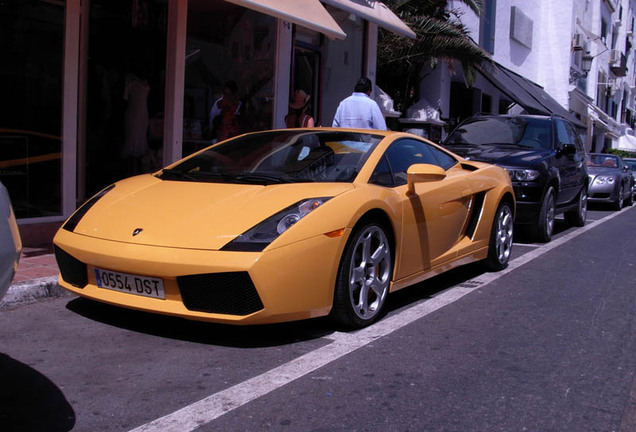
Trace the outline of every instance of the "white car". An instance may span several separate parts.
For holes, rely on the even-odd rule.
[[[10,201],[8,191],[1,182],[0,184],[0,300],[4,296],[10,285],[17,268],[22,246],[17,224]]]

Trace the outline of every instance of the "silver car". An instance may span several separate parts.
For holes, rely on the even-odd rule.
[[[630,168],[634,182],[632,192],[633,190],[633,194],[636,194],[636,158],[622,158],[625,164],[626,165]]]
[[[0,300],[4,296],[10,285],[17,268],[22,248],[22,244],[17,225],[7,190],[1,182],[0,184]]]
[[[610,203],[615,210],[620,210],[624,204],[632,205],[633,201],[633,185],[634,181],[631,170],[623,162],[622,158],[616,155],[603,153],[592,153],[587,156],[587,169],[589,177],[588,202],[599,202]]]

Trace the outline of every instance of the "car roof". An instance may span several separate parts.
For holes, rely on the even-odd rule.
[[[552,115],[530,114],[477,114],[472,116],[467,118],[467,119],[492,118],[520,118],[537,119],[550,120],[554,118],[559,118],[559,119],[568,121],[567,119],[559,115],[554,114]]]

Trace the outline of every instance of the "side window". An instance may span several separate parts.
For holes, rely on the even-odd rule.
[[[567,124],[560,120],[555,120],[557,133],[557,142],[565,144],[576,144],[576,140],[573,140],[573,138],[568,131]]]
[[[393,143],[387,150],[385,156],[393,174],[394,180],[396,186],[407,184],[407,170],[411,165],[425,163],[439,166],[446,170],[458,162],[449,155],[442,151],[432,146],[420,141],[409,139],[402,139]],[[377,172],[381,164],[376,167]]]
[[[438,162],[437,164],[445,170],[447,170],[456,164],[457,160],[450,155],[436,148],[431,146],[430,149],[434,155]]]
[[[379,162],[370,178],[369,183],[387,187],[391,187],[395,186],[392,172],[387,159],[386,155],[384,155]]]
[[[565,123],[566,129],[569,136],[570,141],[576,145],[578,151],[580,152],[584,152],[584,148],[583,143],[579,136],[576,132],[575,128],[569,123]]]

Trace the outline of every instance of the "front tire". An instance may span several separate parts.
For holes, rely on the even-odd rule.
[[[488,256],[484,263],[486,268],[491,271],[498,271],[504,269],[508,264],[510,258],[513,242],[513,212],[511,204],[506,201],[502,201],[499,205],[493,221],[489,244]]]
[[[633,189],[631,185],[628,186],[629,190],[628,196],[625,202],[626,205],[628,206],[632,206],[634,202]]]
[[[619,188],[617,195],[617,199],[614,201],[613,205],[613,209],[617,211],[619,211],[623,208],[624,202],[623,192],[622,188]]]
[[[546,243],[550,241],[553,233],[555,218],[555,195],[553,187],[549,187],[544,196],[539,214],[538,220],[533,230],[533,236],[535,240],[542,243]]]
[[[392,274],[393,262],[390,243],[384,228],[376,222],[369,222],[354,231],[346,246],[340,262],[335,289],[332,316],[339,323],[351,328],[361,328],[369,325],[378,320],[381,316],[388,292]]]

